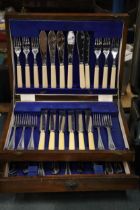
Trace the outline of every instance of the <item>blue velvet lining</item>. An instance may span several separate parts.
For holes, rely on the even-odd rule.
[[[18,103],[17,101],[15,108],[15,113],[34,113],[38,115],[38,125],[34,130],[34,139],[35,149],[38,149],[39,137],[40,133],[39,129],[40,121],[40,113],[42,109],[46,109],[49,111],[51,109],[56,110],[57,114],[56,128],[55,141],[55,149],[58,150],[58,141],[59,127],[58,119],[59,121],[58,112],[60,110],[66,110],[66,119],[65,138],[65,150],[68,150],[69,134],[67,130],[68,124],[68,110],[81,110],[84,116],[84,110],[90,109],[93,113],[102,113],[111,114],[112,120],[113,125],[111,131],[112,131],[112,135],[116,148],[116,150],[124,150],[125,148],[124,142],[119,122],[118,117],[118,110],[117,105],[113,102],[59,102],[22,102]],[[107,150],[109,149],[108,146],[108,138],[106,128],[102,127],[99,129],[101,130],[101,134],[106,151]],[[25,131],[25,149],[27,149],[31,133],[31,128],[26,128]],[[16,136],[15,149],[16,149],[20,139],[22,131],[22,128],[18,127],[16,130]],[[45,149],[47,152],[48,146],[50,132],[49,134],[49,124],[47,124],[46,130]],[[85,126],[85,122],[84,124],[84,135],[86,150],[88,150],[88,137],[87,132]],[[98,149],[97,145],[98,141],[98,137],[97,130],[95,127],[93,131],[94,133],[95,146],[97,150]],[[75,136],[76,150],[80,149],[79,148],[78,141],[78,134],[76,130],[75,132]],[[48,117],[50,113],[48,111],[48,115]],[[12,135],[13,130],[10,134]]]
[[[102,86],[103,68],[105,59],[103,53],[101,55],[99,59],[100,74],[99,75],[99,89],[94,91],[93,87],[93,83],[95,62],[94,46],[95,38],[98,37],[106,38],[104,37],[113,38],[121,38],[122,34],[123,23],[119,20],[93,21],[61,21],[63,20],[58,21],[42,20],[37,21],[33,20],[15,20],[11,19],[10,22],[10,28],[12,37],[21,37],[25,36],[32,37],[38,36],[41,30],[46,30],[47,35],[50,30],[62,30],[64,33],[66,43],[67,37],[67,33],[69,30],[73,30],[76,36],[76,31],[81,31],[81,30],[89,32],[91,42],[90,43],[90,49],[89,62],[91,75],[90,79],[91,85],[89,89],[80,89],[79,82],[79,60],[76,43],[75,43],[73,55],[73,70],[74,74],[73,79],[73,87],[70,91],[66,88],[62,89],[59,88],[59,65],[58,52],[56,48],[55,64],[56,66],[57,89],[51,89],[50,70],[50,59],[49,50],[47,50],[47,58],[48,80],[48,88],[46,89],[42,88],[42,76],[41,74],[42,62],[40,53],[38,54],[37,59],[37,63],[39,70],[39,84],[40,84],[39,88],[34,88],[33,81],[33,54],[30,52],[28,59],[29,64],[30,68],[31,84],[31,88],[25,88],[25,57],[22,51],[20,55],[20,61],[23,71],[22,70],[23,84],[23,88],[16,88],[16,93],[34,93],[57,94],[70,94],[68,93],[78,94],[80,93],[85,94],[89,93],[94,94],[98,93],[105,94],[117,94],[117,89],[109,89],[111,71],[113,59],[111,53],[109,56],[108,63],[109,71],[108,82],[108,86],[106,89],[102,89],[101,84]],[[65,72],[65,79],[67,82],[68,60],[67,44],[65,44],[64,60]],[[15,57],[15,66],[16,64],[16,55]],[[118,62],[116,60],[116,67]],[[117,80],[116,83],[117,86]]]
[[[71,174],[105,174],[105,169],[106,167],[104,162],[80,162],[69,162],[69,166],[71,171]],[[10,163],[10,171],[9,176],[38,176],[38,173],[39,163],[34,162],[36,163],[24,162],[26,163]],[[49,176],[53,175],[54,162],[44,162],[42,164],[45,174],[45,176]],[[67,162],[56,162],[55,165],[56,169],[57,167],[59,168],[59,172],[55,175],[65,175],[66,163]],[[116,172],[113,163],[112,164],[112,168],[114,172],[114,175]],[[120,162],[122,169],[122,173],[125,173],[123,167],[122,163]],[[82,171],[78,171],[81,170],[82,168]]]

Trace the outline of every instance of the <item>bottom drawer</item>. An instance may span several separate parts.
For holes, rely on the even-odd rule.
[[[9,164],[7,164],[6,163],[4,172],[3,177],[0,178],[0,192],[60,192],[83,191],[101,191],[120,190],[134,189],[139,187],[139,177],[134,175],[131,170],[127,163],[123,163],[124,168],[124,172],[122,173],[112,173],[110,170],[108,174],[106,171],[98,171],[92,173],[85,171],[82,173],[77,174],[72,172],[73,173],[69,174],[62,173],[56,175],[48,174],[45,173],[44,176],[24,175],[26,176],[20,175],[11,175]],[[24,167],[24,171],[25,173],[26,169]],[[98,164],[95,165],[98,166]],[[31,169],[34,170],[34,168]]]

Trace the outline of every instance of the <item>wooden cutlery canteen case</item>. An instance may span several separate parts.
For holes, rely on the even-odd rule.
[[[133,165],[135,154],[130,140],[128,131],[120,101],[121,84],[122,80],[126,39],[127,35],[127,26],[128,16],[124,14],[32,14],[8,14],[6,17],[8,40],[9,72],[13,97],[13,102],[4,127],[0,147],[0,159],[1,163],[0,184],[0,192],[53,192],[76,191],[122,190],[130,189],[139,187],[139,177],[134,174]]]

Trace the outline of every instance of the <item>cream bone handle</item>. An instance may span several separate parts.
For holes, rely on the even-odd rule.
[[[110,87],[111,89],[115,88],[116,76],[116,66],[114,64],[112,67],[111,74]]]
[[[96,65],[94,71],[94,82],[93,87],[96,88],[94,89],[99,88],[99,67],[100,66]]]
[[[56,68],[54,64],[51,64],[51,88],[56,88]]]
[[[39,77],[38,68],[37,64],[34,64],[33,74],[34,76],[34,86],[35,88],[39,88]]]
[[[58,149],[60,150],[64,150],[65,148],[65,144],[64,133],[65,132],[61,131],[59,133],[59,142]]]
[[[25,67],[25,86],[26,88],[30,88],[31,87],[30,74],[30,68],[28,64],[26,64]]]
[[[83,132],[79,132],[78,134],[79,144],[79,150],[85,150],[85,146],[84,137],[84,133]]]
[[[93,132],[89,131],[91,132],[88,132],[88,140],[89,146],[89,150],[95,150],[94,137]]]
[[[60,88],[65,88],[65,76],[64,65],[62,64],[60,64]]]
[[[48,76],[47,67],[48,66],[44,65],[42,67],[42,87],[44,88],[48,88]]]
[[[69,150],[75,150],[75,143],[74,132],[69,132]]]
[[[107,88],[108,82],[108,67],[109,66],[105,65],[103,71],[103,77],[102,84],[102,88]]]
[[[55,132],[54,131],[50,131],[50,135],[49,140],[48,150],[55,150]]]
[[[17,86],[18,88],[22,88],[23,86],[22,73],[21,65],[17,65]]]
[[[90,71],[89,64],[85,64],[85,80],[86,88],[89,89],[90,87]]]
[[[44,150],[45,148],[45,131],[43,130],[41,130],[40,135],[39,141],[38,150]]]
[[[67,84],[67,88],[71,89],[73,86],[73,68],[72,64],[68,64],[68,71]]]
[[[83,88],[81,89],[85,88],[85,78],[84,65],[85,64],[81,63],[79,65],[79,74],[80,84],[80,88]]]

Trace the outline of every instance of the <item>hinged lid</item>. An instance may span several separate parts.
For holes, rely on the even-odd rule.
[[[97,95],[100,101],[105,100],[109,101],[113,100],[113,96],[116,96],[121,89],[121,82],[125,48],[127,29],[127,15],[122,14],[118,15],[108,14],[13,14],[6,16],[7,22],[7,30],[9,38],[9,50],[10,76],[13,90],[15,95],[21,95],[21,100],[35,101],[35,95],[40,95],[45,100],[45,95],[52,95],[52,97],[58,95],[73,95],[78,96],[90,95],[92,96]],[[44,54],[41,53],[42,47],[41,43],[43,39],[45,45]]]

